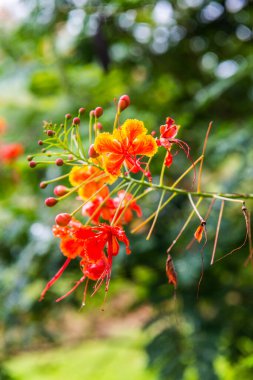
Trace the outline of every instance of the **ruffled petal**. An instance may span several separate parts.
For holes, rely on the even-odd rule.
[[[122,132],[127,138],[128,136],[128,142],[130,146],[134,140],[139,136],[141,135],[145,135],[147,133],[147,129],[144,127],[144,123],[143,122],[136,119],[127,119],[121,127]]]
[[[133,141],[132,145],[129,150],[129,153],[136,155],[145,155],[149,157],[151,157],[156,153],[158,148],[156,142],[156,140],[150,135],[144,136],[146,135],[142,135],[137,138]]]
[[[105,170],[110,174],[114,176],[118,176],[120,174],[120,170],[124,160],[124,155],[120,154],[115,154],[113,153],[109,155],[105,158],[104,166],[105,164]]]
[[[102,154],[111,153],[122,154],[122,147],[120,143],[117,139],[114,138],[114,136],[106,132],[98,135],[95,140],[94,144],[94,148],[97,153]]]

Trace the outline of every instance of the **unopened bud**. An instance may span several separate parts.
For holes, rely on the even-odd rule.
[[[84,113],[86,109],[82,107],[79,109],[79,114],[83,114]]]
[[[56,165],[58,166],[62,166],[64,163],[63,159],[59,158],[58,157],[55,161]]]
[[[97,107],[94,112],[95,117],[98,118],[101,116],[102,116],[103,112],[103,108],[101,107]]]
[[[72,218],[73,217],[69,214],[67,213],[61,213],[57,215],[55,219],[56,224],[63,227],[67,225],[68,225],[68,224]]]
[[[35,161],[30,161],[29,165],[31,168],[35,168],[37,164]]]
[[[78,117],[74,117],[76,118],[73,118],[72,124],[75,125],[79,125],[80,123],[80,118]]]
[[[74,159],[73,155],[69,154],[68,156],[68,160],[72,161]]]
[[[48,184],[45,182],[41,182],[39,186],[40,186],[41,190],[42,189],[46,188]]]
[[[89,148],[89,152],[88,150],[89,157],[94,158],[98,157],[100,155],[95,151],[94,144],[91,144]]]
[[[50,197],[45,200],[45,205],[48,207],[52,207],[58,202],[56,198]]]
[[[60,197],[67,194],[69,191],[70,190],[66,187],[62,185],[59,185],[54,188],[54,193],[55,195]]]
[[[95,116],[95,111],[93,110],[91,110],[89,116],[90,114],[90,118],[91,117]]]
[[[118,107],[119,111],[122,111],[127,108],[130,104],[130,99],[128,95],[125,95],[121,96],[118,103]]]
[[[96,122],[98,123],[94,124],[94,130],[96,131],[97,130],[101,131],[103,128],[102,124],[100,122]]]
[[[32,161],[33,157],[34,156],[28,155],[27,158],[28,161]]]
[[[41,140],[39,140],[38,143],[38,145],[43,145],[43,141]]]
[[[56,133],[52,130],[47,130],[47,132],[46,132],[49,137],[51,137]]]
[[[71,119],[71,117],[72,117],[70,113],[69,113],[65,115],[66,120],[67,119]]]

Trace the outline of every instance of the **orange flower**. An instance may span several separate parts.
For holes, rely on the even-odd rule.
[[[101,188],[101,190],[95,195],[105,198],[109,193],[108,187],[103,187],[104,183],[109,182],[109,175],[102,175],[105,173],[96,167],[89,165],[82,166],[74,166],[70,172],[69,176],[69,180],[72,186],[76,186],[80,185],[84,182],[87,182],[77,190],[79,195],[82,199],[88,199]]]
[[[119,176],[122,165],[125,162],[130,172],[136,172],[141,171],[149,177],[148,172],[141,167],[141,163],[137,156],[145,156],[152,157],[157,151],[157,145],[155,140],[151,135],[147,135],[147,131],[142,121],[134,119],[128,119],[122,126],[114,130],[112,134],[108,133],[102,133],[97,136],[94,143],[95,151],[103,157],[105,170],[112,175]]]
[[[87,215],[92,216],[92,223],[99,223],[101,217],[104,220],[111,222],[115,215],[116,210],[118,210],[117,219],[117,225],[121,225],[130,223],[133,218],[133,212],[134,210],[138,217],[142,217],[142,211],[140,207],[133,199],[133,195],[129,193],[125,192],[125,190],[118,191],[118,196],[114,198],[109,198],[105,203],[102,197],[96,197],[94,200],[90,201],[83,206],[82,211],[83,215]]]

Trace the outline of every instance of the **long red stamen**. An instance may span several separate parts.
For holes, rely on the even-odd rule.
[[[78,281],[77,282],[71,290],[66,293],[66,294],[61,297],[55,300],[57,301],[54,302],[59,302],[65,298],[73,292],[81,283],[85,280],[86,276],[84,276]]]
[[[44,289],[41,294],[39,301],[41,301],[43,300],[46,293],[53,284],[57,281],[64,271],[69,264],[71,260],[71,258],[67,258],[63,265],[50,281],[49,281]]]

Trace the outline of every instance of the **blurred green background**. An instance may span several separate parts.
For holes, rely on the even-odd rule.
[[[11,164],[0,164],[0,330],[3,336],[1,343],[0,380],[79,379],[94,377],[98,380],[115,379],[228,380],[232,379],[249,380],[253,378],[253,326],[252,322],[253,300],[252,267],[244,265],[248,252],[248,246],[213,266],[209,266],[220,203],[216,203],[208,222],[208,242],[204,252],[204,276],[197,300],[197,286],[201,271],[200,247],[196,245],[186,251],[199,222],[194,219],[172,251],[179,279],[176,301],[164,273],[166,250],[179,231],[190,210],[189,200],[181,196],[160,214],[157,225],[150,241],[145,241],[146,231],[131,237],[132,256],[126,258],[123,252],[115,261],[111,285],[105,312],[101,311],[103,292],[88,300],[88,305],[80,311],[81,289],[59,304],[53,303],[76,279],[77,269],[73,264],[41,304],[38,299],[43,286],[62,264],[58,244],[50,234],[56,210],[45,209],[43,199],[52,194],[53,186],[41,191],[38,185],[43,178],[51,178],[59,174],[56,168],[30,170],[24,156]],[[0,117],[5,119],[8,127],[1,143],[19,142],[23,144],[26,155],[38,150],[37,141],[42,135],[42,120],[61,122],[67,112],[75,114],[79,107],[104,107],[105,112],[101,120],[106,131],[112,126],[115,109],[113,99],[125,93],[130,96],[132,104],[124,113],[123,118],[131,117],[143,120],[148,129],[157,131],[168,115],[182,125],[179,137],[188,142],[194,159],[200,154],[208,123],[213,120],[213,129],[208,143],[202,188],[209,191],[252,192],[253,72],[253,10],[251,1],[243,0],[209,1],[197,0],[152,1],[136,0],[89,1],[81,0],[0,0]],[[242,243],[245,235],[245,223],[239,205],[226,203],[216,255],[220,257]],[[170,184],[190,165],[181,151],[166,175],[166,183]],[[144,214],[148,215],[158,202],[158,193],[142,202]],[[181,184],[189,189],[192,185],[192,175]],[[209,204],[206,200],[199,209],[204,215]],[[88,120],[87,116],[83,126],[85,136]],[[159,169],[159,161],[152,173]]]

